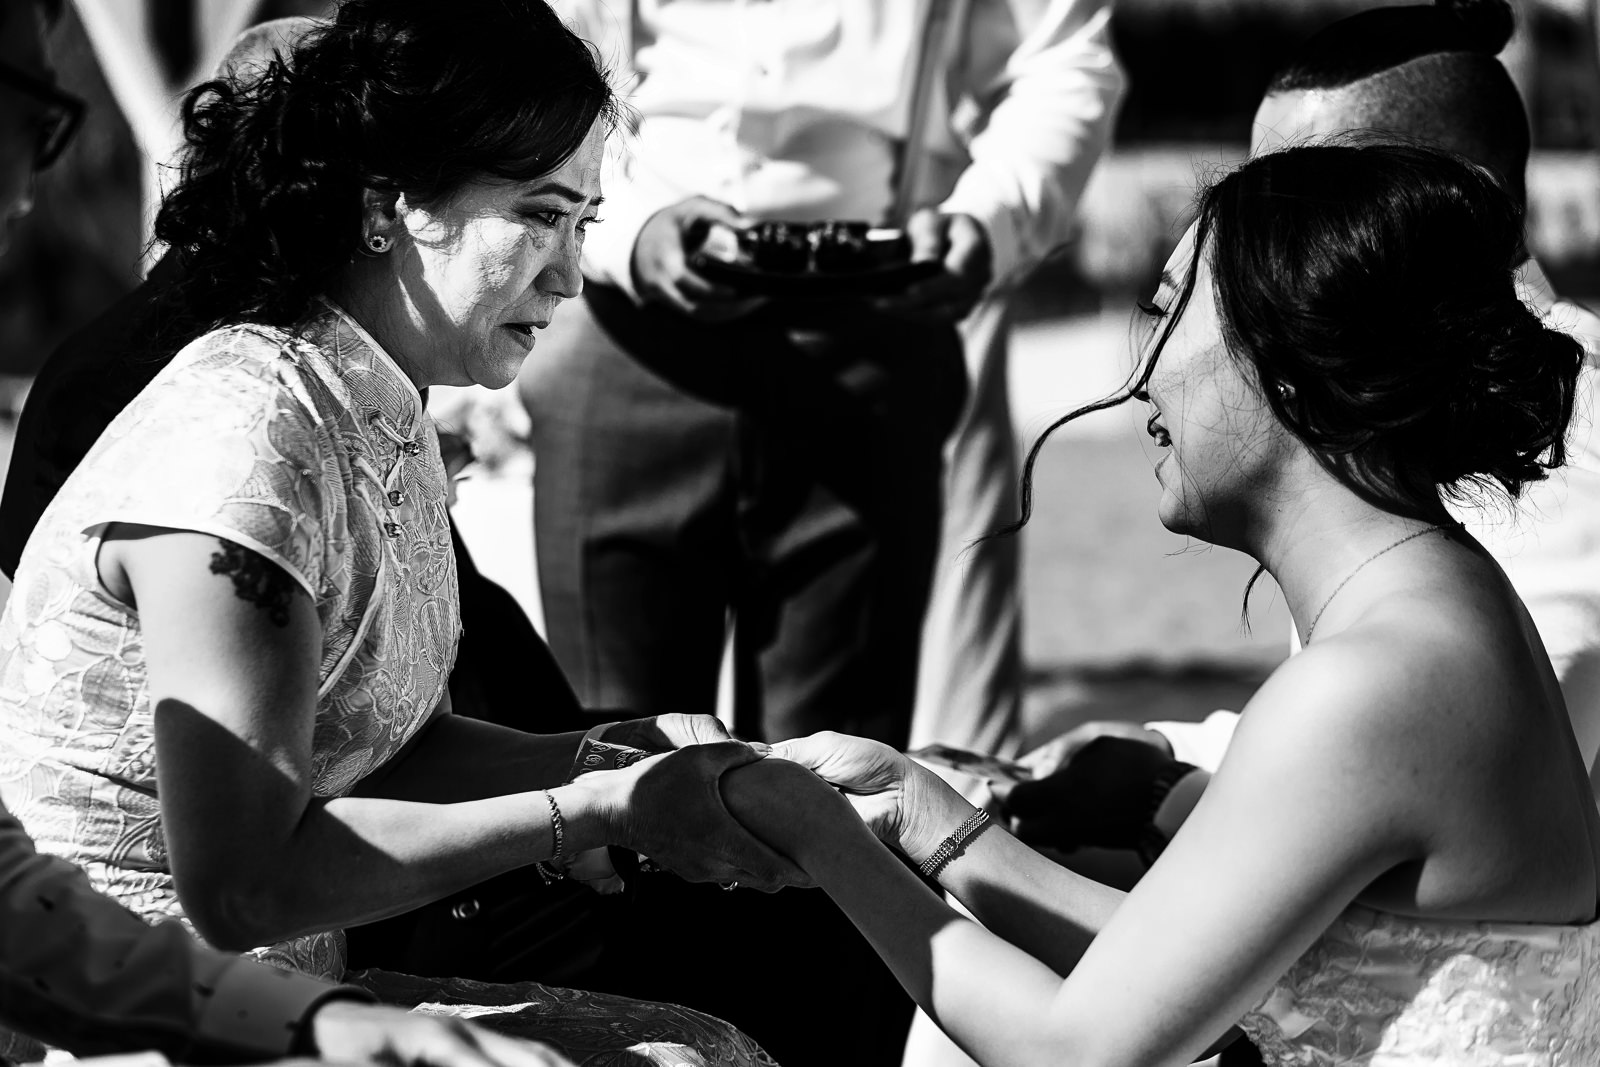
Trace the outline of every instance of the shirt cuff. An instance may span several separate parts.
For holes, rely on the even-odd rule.
[[[331,999],[356,999],[370,1002],[375,999],[363,990],[348,986],[336,986],[298,973],[282,970],[243,957],[231,962],[215,983],[199,1016],[194,1048],[226,1050],[231,1057],[260,1059],[281,1058],[304,1049],[310,1020],[316,1009]]]

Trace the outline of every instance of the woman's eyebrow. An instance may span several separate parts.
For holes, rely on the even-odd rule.
[[[524,195],[529,196],[555,195],[573,204],[581,204],[589,202],[589,198],[582,192],[562,183],[554,181],[547,181],[526,191]],[[591,202],[597,207],[604,202],[604,196],[598,196]]]

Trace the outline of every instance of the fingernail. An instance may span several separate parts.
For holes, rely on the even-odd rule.
[[[771,754],[774,750],[774,746],[760,742],[747,742],[748,746],[753,750],[763,756]]]

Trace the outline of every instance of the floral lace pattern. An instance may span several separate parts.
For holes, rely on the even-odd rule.
[[[94,561],[107,523],[126,522],[209,533],[251,548],[283,568],[310,593],[323,626],[323,650],[313,742],[312,789],[317,796],[339,796],[404,745],[442,697],[459,635],[454,564],[445,505],[445,477],[432,424],[412,383],[352,320],[331,306],[299,336],[252,325],[214,331],[185,348],[111,425],[44,515],[25,551],[0,626],[0,790],[43,849],[88,869],[95,886],[147,919],[183,918],[170,875],[159,815],[152,716],[137,614],[102,589]],[[332,979],[344,971],[343,936],[326,932],[261,950],[269,961]]]
[[[1403,917],[1357,905],[1350,907],[1288,971],[1260,1005],[1239,1023],[1272,1067],[1589,1067],[1600,1062],[1600,921],[1576,926],[1456,922]]]
[[[489,984],[458,979],[439,980],[371,970],[353,973],[346,979],[369,990],[385,1003],[407,1005],[419,1013],[459,1017],[510,1036],[540,1041],[553,1046],[580,1067],[778,1067],[756,1042],[725,1022],[683,1007],[529,983]]]

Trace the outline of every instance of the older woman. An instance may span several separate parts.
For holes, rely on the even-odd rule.
[[[1600,1061],[1600,822],[1551,666],[1528,616],[1495,561],[1450,518],[1440,499],[1473,483],[1514,494],[1560,461],[1582,351],[1518,300],[1511,278],[1521,250],[1520,214],[1488,173],[1445,154],[1401,146],[1299,147],[1253,160],[1208,189],[1151,302],[1145,359],[1129,394],[1149,403],[1164,526],[1251,554],[1277,580],[1306,643],[1250,701],[1225,761],[1190,819],[1134,891],[1124,895],[1054,865],[1004,833],[931,774],[872,741],[817,735],[781,749],[851,795],[850,803],[798,767],[774,790],[775,760],[730,775],[723,786],[736,815],[805,868],[856,921],[933,1019],[982,1064],[1185,1065],[1237,1023],[1275,1066],[1436,1067],[1467,1064],[1575,1067]],[[967,905],[984,927],[956,914],[872,836],[869,827]]]
[[[721,771],[759,757],[736,742],[699,745],[569,783],[583,737],[527,735],[451,716],[445,685],[459,631],[444,472],[423,396],[431,384],[509,384],[561,301],[579,290],[578,254],[599,203],[598,166],[615,105],[590,52],[538,0],[350,0],[285,63],[196,89],[184,109],[189,148],[183,180],[164,205],[157,230],[178,261],[149,332],[158,341],[195,337],[110,427],[44,515],[23,556],[0,629],[0,788],[46,849],[87,867],[97,886],[147,918],[180,917],[210,941],[332,978],[345,971],[342,926],[388,916],[508,870],[618,843],[692,876],[771,888],[801,876],[729,819],[713,786]],[[509,1003],[560,1001],[565,1013],[642,1021],[717,1060],[761,1057],[748,1039],[692,1012],[583,1001],[527,987],[469,994]],[[613,726],[604,741],[655,749],[723,737],[708,721],[670,717]],[[469,996],[437,986],[429,999]]]

